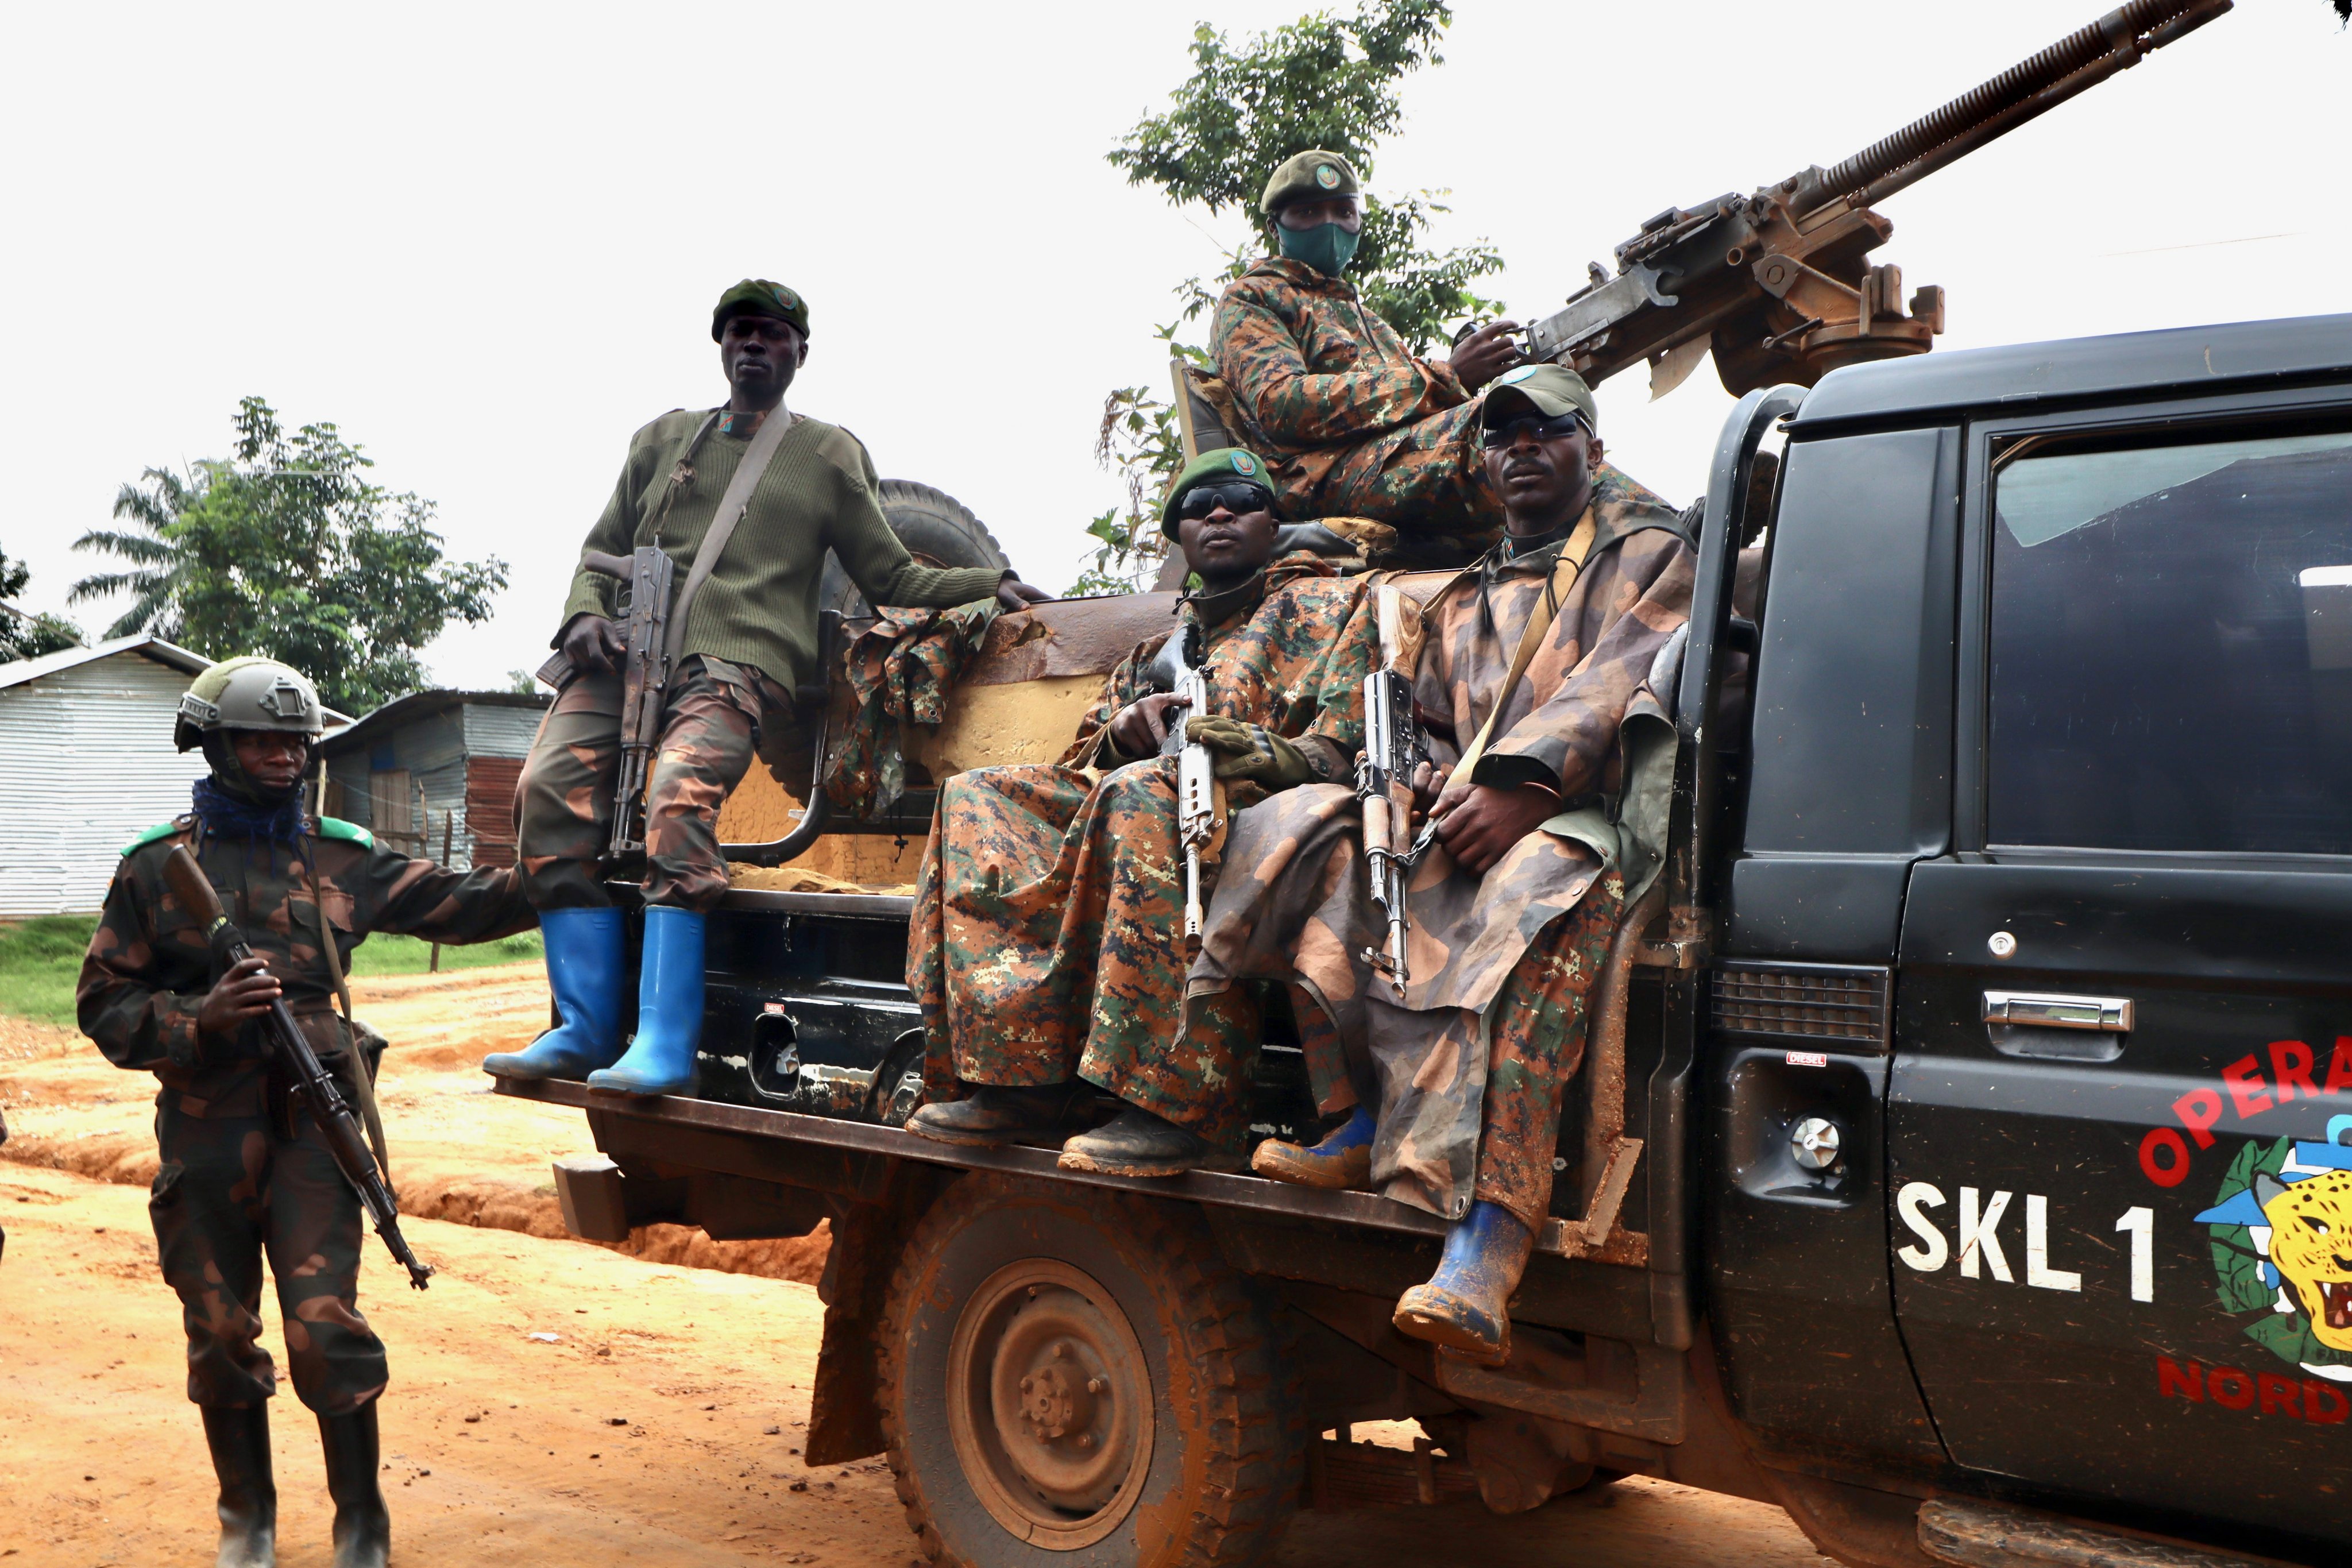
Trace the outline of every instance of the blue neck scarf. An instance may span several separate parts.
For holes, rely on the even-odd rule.
[[[223,837],[296,844],[310,830],[299,787],[276,805],[258,804],[243,798],[222,787],[211,774],[195,780],[192,787],[194,808],[209,832]]]

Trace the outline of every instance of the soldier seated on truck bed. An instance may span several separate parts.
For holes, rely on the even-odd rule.
[[[1260,1173],[1326,1188],[1364,1185],[1454,1221],[1436,1277],[1403,1295],[1394,1318],[1401,1332],[1495,1360],[1507,1349],[1507,1303],[1549,1210],[1561,1092],[1583,1054],[1586,1003],[1628,894],[1609,798],[1620,788],[1618,733],[1661,648],[1688,617],[1696,559],[1674,511],[1595,495],[1601,454],[1591,394],[1572,372],[1545,364],[1510,371],[1483,398],[1476,427],[1507,524],[1502,542],[1430,601],[1413,694],[1436,765],[1416,778],[1416,796],[1437,824],[1435,840],[1411,875],[1409,985],[1400,994],[1365,962],[1386,934],[1365,878],[1334,858],[1358,854],[1360,811],[1351,790],[1328,783],[1296,790],[1236,819],[1187,1001],[1199,1019],[1241,979],[1289,981],[1320,1000],[1320,1025],[1300,1027],[1319,1109],[1348,1119],[1316,1148],[1262,1143],[1252,1163]]]
[[[1211,712],[1189,718],[1189,737],[1213,751],[1228,811],[1302,784],[1343,779],[1361,742],[1361,685],[1370,661],[1359,605],[1366,579],[1339,575],[1311,553],[1270,559],[1276,534],[1275,498],[1256,455],[1232,448],[1204,454],[1186,468],[1163,507],[1162,531],[1177,538],[1203,588],[1181,602],[1182,625],[1138,647],[1114,671],[1060,763],[977,768],[943,784],[919,886],[906,974],[924,1010],[929,1103],[908,1122],[908,1131],[945,1142],[990,1146],[1076,1126],[1100,1087],[1126,1103],[1116,1120],[1064,1143],[1066,1168],[1160,1176],[1236,1157],[1245,1121],[1246,1052],[1257,1039],[1255,1009],[1240,991],[1206,1002],[1223,1026],[1193,1031],[1206,1049],[1176,1049],[1183,986],[1185,858],[1177,840],[1176,757],[1160,753],[1179,699],[1153,686],[1152,668],[1165,644],[1198,628]]]
[[[1048,596],[995,568],[937,569],[918,564],[892,531],[877,500],[876,471],[863,445],[848,431],[788,410],[782,398],[807,353],[808,309],[797,291],[763,279],[746,279],[721,294],[710,322],[731,392],[724,406],[705,412],[672,411],[635,433],[620,479],[584,549],[622,555],[656,544],[674,558],[678,582],[670,609],[677,662],[665,689],[662,730],[646,788],[646,913],[636,1034],[623,1058],[624,925],[602,875],[615,803],[625,684],[616,665],[626,645],[614,624],[615,581],[583,567],[575,575],[555,641],[575,671],[557,698],[525,763],[520,790],[519,862],[543,929],[550,984],[562,1022],[521,1052],[488,1056],[483,1069],[501,1077],[586,1079],[591,1089],[641,1095],[691,1092],[704,1006],[703,922],[729,886],[715,826],[722,802],[744,775],[765,727],[773,739],[792,724],[792,692],[814,660],[821,574],[828,549],[874,605],[950,605],[995,597],[1013,609]],[[696,559],[744,462],[761,462],[700,589],[688,601]]]
[[[1274,170],[1260,204],[1280,254],[1261,258],[1225,289],[1213,315],[1212,352],[1243,422],[1235,436],[1269,458],[1285,515],[1296,518],[1362,517],[1394,525],[1400,558],[1432,565],[1458,565],[1493,544],[1502,523],[1503,505],[1490,486],[1477,445],[1475,393],[1518,361],[1512,321],[1492,322],[1463,337],[1446,361],[1414,356],[1388,322],[1370,310],[1343,274],[1354,256],[1362,224],[1357,173],[1337,153],[1310,149]],[[1656,496],[1605,463],[1594,479],[1600,498],[1630,506],[1662,504]]]

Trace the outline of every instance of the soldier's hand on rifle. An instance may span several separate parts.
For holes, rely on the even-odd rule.
[[[1554,793],[1533,784],[1507,789],[1466,783],[1448,784],[1434,807],[1438,838],[1456,862],[1475,874],[1482,875],[1503,858],[1521,838],[1559,810],[1559,797]]]
[[[1452,768],[1450,764],[1440,765],[1428,761],[1423,761],[1415,764],[1409,780],[1414,797],[1414,805],[1417,812],[1426,814],[1433,808],[1451,777]]]
[[[1170,729],[1171,710],[1185,704],[1185,699],[1173,693],[1152,693],[1122,710],[1109,721],[1110,739],[1123,757],[1142,758],[1156,755]]]
[[[1015,576],[1008,573],[997,588],[997,600],[1007,611],[1018,611],[1038,603],[1048,602],[1053,596],[1045,592],[1021,581]]]
[[[1212,716],[1192,721],[1187,730],[1188,739],[1198,742],[1216,756],[1213,771],[1218,779],[1255,778],[1276,792],[1311,782],[1314,775],[1305,755],[1288,742],[1265,731],[1263,727],[1230,718]]]
[[[200,1034],[221,1038],[235,1033],[242,1025],[264,1015],[282,993],[278,982],[268,972],[265,960],[257,954],[234,963],[205,997],[198,1009],[197,1023]]]
[[[582,671],[615,669],[626,653],[626,641],[619,627],[610,618],[584,614],[576,616],[563,633],[561,651]]]
[[[1455,345],[1449,363],[1467,391],[1477,391],[1501,373],[1519,363],[1523,357],[1515,337],[1520,324],[1507,319],[1481,326]]]

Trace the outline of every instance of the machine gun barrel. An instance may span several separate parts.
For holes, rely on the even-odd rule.
[[[356,1119],[282,999],[273,1001],[261,1022],[278,1061],[315,1122],[339,1170],[353,1188],[386,1247],[407,1271],[413,1289],[426,1289],[433,1269],[420,1261],[400,1230],[396,1200],[383,1177]],[[208,942],[229,966],[254,955],[243,931],[229,921],[209,879],[184,847],[174,847],[163,866],[165,879],[175,900],[202,923]]]

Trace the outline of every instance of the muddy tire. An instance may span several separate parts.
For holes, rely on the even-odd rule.
[[[944,1192],[910,1237],[890,1285],[878,1343],[878,1402],[898,1495],[929,1562],[959,1568],[1223,1568],[1267,1560],[1298,1502],[1305,1438],[1297,1374],[1259,1289],[1224,1264],[1210,1235],[1189,1209],[1108,1189],[973,1173]]]
[[[952,497],[933,487],[914,481],[886,479],[879,484],[879,502],[894,531],[919,563],[939,567],[1011,567],[1011,563],[984,523]],[[846,618],[869,614],[871,609],[835,558],[827,552],[820,591],[819,606],[839,609]]]

